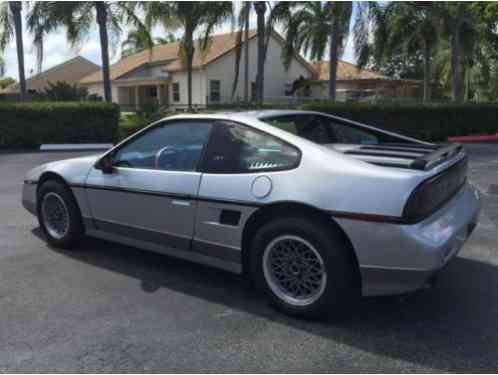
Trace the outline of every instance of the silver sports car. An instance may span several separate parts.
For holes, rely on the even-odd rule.
[[[316,112],[271,110],[255,112],[172,116],[156,122],[122,142],[104,154],[48,163],[28,172],[24,183],[23,206],[37,217],[50,245],[65,248],[73,247],[85,235],[106,239],[248,275],[273,304],[285,312],[300,316],[313,316],[344,311],[358,296],[396,294],[417,290],[431,282],[439,270],[456,255],[476,225],[480,209],[479,192],[467,182],[467,156],[461,145],[439,145],[420,141],[341,118]]]

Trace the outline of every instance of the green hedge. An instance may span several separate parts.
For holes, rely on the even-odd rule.
[[[123,140],[131,135],[147,126],[152,123],[156,119],[151,119],[144,116],[139,115],[135,114],[128,114],[126,115],[122,115],[119,125],[118,138],[119,141]]]
[[[448,136],[478,134],[498,133],[498,104],[367,104],[357,103],[353,104],[343,103],[332,104],[328,103],[310,103],[300,107],[303,109],[324,112],[353,120],[420,139],[435,141],[445,141]]]
[[[89,102],[43,102],[39,103],[22,103],[0,104],[0,148],[28,148],[35,147],[45,143],[84,143],[113,142],[117,139],[120,111],[117,105],[112,104]]]

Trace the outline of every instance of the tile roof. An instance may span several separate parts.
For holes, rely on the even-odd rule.
[[[345,61],[339,59],[337,69],[337,80],[352,80],[375,79],[388,79],[388,77],[379,74],[369,70],[364,69],[360,69],[355,65]],[[323,81],[329,81],[329,60],[323,60],[319,61],[310,63],[316,71],[318,76],[318,80]]]
[[[132,55],[123,58],[110,67],[110,79],[114,80],[131,71],[147,63],[166,62],[170,61],[165,68],[171,72],[185,70],[179,57],[180,42],[176,42],[154,46],[152,50],[147,49]],[[197,48],[197,41],[195,42],[196,48],[193,60],[193,68],[199,68],[211,62],[232,50],[235,46],[237,33],[226,33],[211,36],[207,51],[203,52]],[[93,83],[102,81],[102,72],[100,71],[89,75],[80,80],[81,83]],[[249,37],[251,40],[256,34],[256,30],[250,30]]]
[[[55,83],[58,81],[63,81],[71,84],[78,83],[82,78],[100,70],[100,66],[97,65],[81,56],[77,56],[61,64],[55,66],[29,78],[26,81],[28,91],[29,90],[40,90],[46,87],[49,82]],[[2,93],[19,93],[19,83],[16,82],[2,90]]]

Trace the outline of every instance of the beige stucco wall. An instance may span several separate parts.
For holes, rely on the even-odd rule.
[[[203,106],[207,104],[206,99],[209,94],[209,80],[219,80],[221,85],[220,90],[221,102],[226,102],[231,100],[232,87],[235,76],[235,51],[233,50],[203,68],[194,70],[192,76],[192,105],[197,106]],[[285,69],[281,59],[282,45],[275,39],[271,37],[265,67],[264,95],[268,101],[277,100],[285,100],[285,87],[288,82],[290,84],[301,76],[310,79],[311,73],[298,59],[293,59],[288,70]],[[170,107],[183,108],[188,105],[187,74],[184,70],[180,72],[172,72],[168,85]],[[254,82],[256,78],[257,66],[257,38],[252,38],[249,43],[249,82]],[[127,74],[124,78],[151,77],[151,73],[158,74],[163,71],[160,65],[136,70]],[[245,52],[243,47],[241,56],[238,86],[235,96],[242,100],[244,96]],[[87,86],[90,92],[103,96],[103,84],[91,84]],[[173,84],[177,81],[180,86],[180,102],[173,102]],[[114,84],[112,88],[113,101],[121,104],[117,89]],[[251,91],[249,84],[249,96]],[[121,94],[121,100],[125,95]]]
[[[285,83],[291,83],[302,75],[305,79],[311,76],[310,72],[299,62],[294,58],[287,72],[285,69],[281,59],[282,49],[282,45],[275,39],[271,37],[265,66],[264,94],[266,99],[281,98],[285,97]],[[235,77],[235,50],[216,60],[206,67],[206,89],[209,85],[209,80],[220,80],[221,88],[221,99],[226,101],[231,98],[233,81]],[[252,38],[249,43],[249,81],[254,82],[256,78],[257,68],[257,38]],[[238,84],[235,96],[243,99],[244,95],[245,57],[245,48],[242,46]],[[249,86],[249,95],[251,94],[250,85]]]
[[[171,76],[169,87],[170,106],[175,107],[184,107],[188,105],[188,95],[187,84],[188,86],[187,72],[174,72]],[[206,103],[206,91],[205,82],[206,82],[204,70],[194,70],[192,73],[192,104],[196,106],[204,106]],[[180,86],[180,102],[173,102],[173,84],[177,82]]]
[[[102,83],[96,83],[92,84],[88,84],[84,85],[81,86],[87,87],[89,94],[94,94],[98,95],[103,98],[104,98],[104,88]],[[118,89],[114,84],[113,86],[111,81],[111,89],[112,101],[116,103],[119,103],[118,98]]]

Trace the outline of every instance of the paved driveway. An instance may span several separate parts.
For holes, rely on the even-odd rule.
[[[75,156],[62,153],[0,154],[0,371],[154,371],[317,372],[498,371],[498,187],[491,186],[498,183],[498,146],[482,145],[471,147],[471,177],[484,193],[484,210],[479,225],[462,253],[441,276],[439,283],[434,289],[404,297],[372,298],[362,300],[360,310],[348,321],[340,324],[303,322],[286,317],[274,311],[237,276],[162,256],[96,240],[86,240],[81,252],[61,252],[47,247],[42,239],[35,219],[21,208],[20,193],[24,173],[30,168],[43,162]]]

